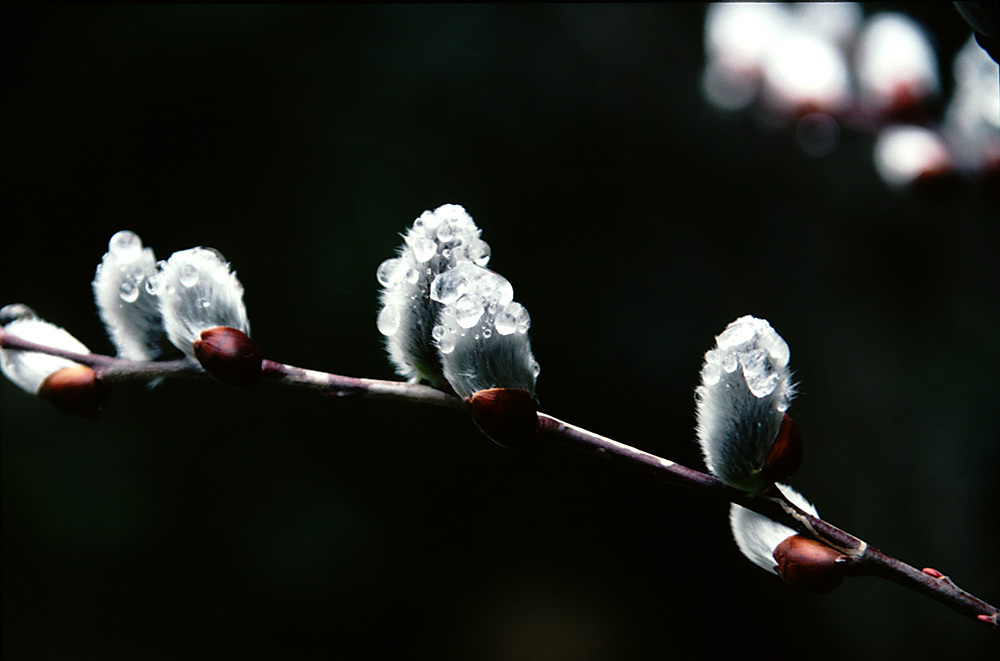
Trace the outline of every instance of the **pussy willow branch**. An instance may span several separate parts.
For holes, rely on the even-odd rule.
[[[848,574],[880,576],[923,594],[996,630],[1000,630],[1000,609],[957,587],[948,577],[933,569],[920,570],[880,551],[858,538],[798,508],[774,488],[756,495],[727,486],[710,474],[689,468],[562,421],[543,413],[538,413],[537,438],[589,451],[648,472],[665,481],[692,489],[715,499],[735,503],[761,514],[840,551],[848,564]],[[349,377],[296,367],[264,359],[262,368],[265,382],[308,387],[332,396],[389,399],[466,410],[467,404],[458,397],[429,386],[403,382]],[[154,378],[207,376],[197,363],[188,359],[169,361],[139,362],[95,354],[80,354],[29,342],[0,329],[0,349],[33,351],[65,358],[92,367],[99,379],[108,382]]]

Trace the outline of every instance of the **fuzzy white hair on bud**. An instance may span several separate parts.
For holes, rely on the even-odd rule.
[[[774,553],[775,549],[784,541],[798,532],[771,519],[734,503],[730,510],[730,521],[732,533],[739,549],[745,557],[758,566],[774,574],[778,573]],[[794,489],[784,484],[776,484],[786,498],[805,512],[818,517],[817,509]]]
[[[208,248],[198,247],[174,253],[167,261],[159,263],[160,270],[156,277],[155,290],[159,298],[164,327],[170,342],[188,356],[195,359],[194,344],[201,339],[202,332],[215,327],[231,327],[249,335],[249,324],[243,298],[244,289],[229,265],[218,251]]]
[[[0,313],[0,322],[5,332],[22,339],[55,348],[82,354],[92,353],[87,347],[64,329],[42,319],[29,307],[19,304],[4,306]],[[0,369],[6,377],[25,391],[33,395],[37,394],[39,388],[48,376],[66,367],[78,366],[80,364],[67,359],[31,351],[0,349]]]
[[[161,354],[160,342],[163,336],[163,326],[155,290],[156,282],[156,259],[151,248],[144,248],[140,237],[127,229],[113,234],[108,245],[108,251],[97,268],[92,285],[95,300],[99,314],[120,357],[140,361],[153,360]]]
[[[462,206],[447,203],[433,211],[425,211],[406,233],[397,257],[384,261],[377,269],[377,279],[383,288],[380,297],[382,306],[377,321],[378,330],[386,337],[387,351],[397,373],[413,381],[426,380],[437,387],[448,383],[463,398],[488,388],[517,388],[533,393],[539,368],[531,352],[526,333],[531,320],[523,306],[513,301],[513,288],[505,278],[486,268],[491,252],[489,245],[480,238],[480,230]]]
[[[486,266],[490,257],[490,247],[480,236],[480,230],[463,207],[455,204],[445,204],[432,211],[426,211],[416,219],[403,237],[404,243],[398,250],[397,257],[386,260],[379,265],[376,276],[382,287],[380,294],[381,307],[376,326],[385,337],[387,352],[398,374],[412,381],[426,380],[437,387],[445,383],[442,364],[432,332],[444,305],[440,297],[432,297],[432,287],[438,276],[463,266]],[[446,291],[442,294],[447,298],[451,294]]]
[[[445,304],[432,333],[440,353],[446,379],[458,395],[467,398],[480,391],[495,388],[511,388],[525,390],[533,396],[540,368],[531,351],[527,334],[531,317],[521,304],[513,301],[513,288],[506,279],[490,270],[470,264],[464,264],[436,277],[432,287],[431,298]]]
[[[701,373],[701,383],[696,390],[697,418],[697,434],[708,470],[728,485],[748,491],[759,491],[770,483],[760,472],[776,438],[794,391],[789,366],[790,348],[765,320],[745,315],[731,323],[716,339],[716,346],[706,353]]]

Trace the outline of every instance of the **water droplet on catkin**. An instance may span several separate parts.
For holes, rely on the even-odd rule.
[[[398,330],[400,323],[400,317],[398,307],[390,305],[382,309],[379,314],[377,320],[377,326],[379,331],[386,336],[391,336]]]
[[[183,264],[179,271],[178,277],[181,284],[186,287],[193,287],[199,281],[199,273],[197,268],[192,264]]]
[[[109,251],[122,262],[132,261],[140,257],[142,249],[142,243],[139,237],[133,232],[126,230],[118,232],[112,236],[109,242]]]
[[[121,284],[119,291],[119,295],[122,301],[129,303],[135,302],[139,296],[139,290],[135,283],[129,280],[127,280]]]

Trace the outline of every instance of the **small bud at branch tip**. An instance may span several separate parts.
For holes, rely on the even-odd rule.
[[[242,331],[228,327],[217,327],[203,331],[200,339],[194,342],[194,355],[208,373],[227,385],[242,387],[253,386],[262,380],[262,354],[256,344]]]
[[[484,434],[498,444],[511,449],[520,449],[529,447],[534,444],[538,426],[537,409],[530,393],[525,390],[510,388],[494,388],[476,392],[468,401],[473,420]]]

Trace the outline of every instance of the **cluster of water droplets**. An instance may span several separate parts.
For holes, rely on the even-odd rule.
[[[437,322],[431,332],[441,353],[448,354],[454,350],[457,340],[471,333],[474,340],[488,340],[492,337],[526,333],[530,325],[530,318],[526,309],[520,304],[513,301],[513,288],[507,280],[495,272],[470,263],[462,263],[451,270],[437,276],[431,285],[430,298],[444,306]]]
[[[398,257],[387,259],[378,266],[376,277],[384,289],[383,306],[376,321],[382,335],[391,336],[399,329],[405,306],[420,305],[429,285],[438,277],[457,267],[465,265],[484,266],[488,263],[491,252],[489,245],[480,238],[480,231],[464,208],[458,205],[446,204],[433,211],[426,211],[416,219],[404,238],[404,244]]]
[[[702,374],[702,381],[707,386],[715,386],[727,374],[731,374],[740,369],[749,390],[757,398],[763,398],[773,393],[787,373],[790,351],[786,342],[776,333],[767,321],[749,316],[745,316],[731,323],[716,339],[716,347],[706,353]],[[780,412],[788,408],[788,397],[780,397],[776,405]]]
[[[421,214],[407,232],[398,256],[384,261],[378,267],[376,276],[383,289],[381,295],[382,306],[377,319],[378,330],[387,338],[387,349],[400,374],[411,378],[415,376],[436,380],[428,365],[442,363],[446,374],[459,371],[456,365],[463,363],[462,372],[475,369],[474,363],[508,364],[516,354],[524,364],[519,372],[537,375],[539,369],[531,356],[526,335],[531,322],[527,310],[514,300],[513,286],[504,277],[486,268],[491,256],[490,246],[480,238],[480,230],[462,206],[449,204]],[[514,349],[510,343],[523,343],[523,351]]]

